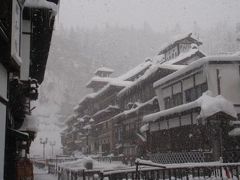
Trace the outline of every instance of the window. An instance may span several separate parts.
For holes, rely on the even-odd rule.
[[[177,106],[182,104],[183,103],[182,98],[182,93],[178,93],[174,95],[173,96],[173,106]]]
[[[197,99],[206,91],[207,91],[208,87],[207,88],[207,83],[205,83],[207,82],[203,83],[187,90],[185,92],[186,100],[187,104],[189,102],[191,102]]]
[[[165,109],[167,109],[171,108],[171,98],[169,97],[165,97],[167,98],[164,98]]]

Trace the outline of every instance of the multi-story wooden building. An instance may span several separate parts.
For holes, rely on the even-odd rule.
[[[1,0],[0,13],[0,117],[1,127],[0,144],[1,148],[0,153],[0,179],[16,179],[17,169],[20,158],[23,158],[29,154],[29,147],[34,137],[34,128],[30,128],[27,122],[32,120],[27,116],[31,114],[31,100],[36,100],[38,96],[38,86],[43,80],[50,44],[53,29],[54,19],[57,8],[58,0],[46,1],[44,5],[40,6],[33,1],[29,0],[24,1],[20,0],[11,0],[7,1]]]
[[[154,91],[153,84],[156,81],[184,67],[194,61],[204,56],[204,54],[200,51],[198,46],[202,44],[201,42],[191,37],[191,33],[174,40],[166,46],[161,50],[157,57],[154,58],[151,67],[138,79],[129,86],[125,88],[118,93],[118,99],[120,107],[123,111],[123,112],[115,117],[117,119],[117,123],[119,127],[115,129],[116,138],[117,146],[125,156],[135,158],[133,157],[139,156],[146,155],[146,147],[144,146],[146,139],[145,141],[144,133],[139,130],[142,125],[142,119],[144,115],[150,114],[159,110],[157,98]],[[119,136],[120,133],[123,136]]]
[[[218,161],[222,156],[224,161],[239,161],[239,156],[239,139],[228,135],[234,134],[231,130],[235,129],[230,125],[235,123],[240,112],[239,106],[240,102],[240,95],[239,97],[240,85],[239,67],[240,60],[239,56],[219,56],[217,57],[209,57],[200,59],[186,67],[154,83],[154,87],[157,95],[160,108],[159,112],[148,115],[144,117],[143,122],[149,124],[148,135],[147,140],[148,144],[148,148],[151,153],[150,158],[155,161],[163,163],[197,162],[206,161]]]
[[[92,140],[91,151],[87,152],[107,154],[113,153],[116,155],[122,154],[129,159],[138,156],[146,155],[146,140],[145,133],[140,131],[143,116],[154,112],[159,111],[158,101],[154,91],[153,84],[156,81],[172,73],[197,59],[203,57],[204,55],[199,49],[200,42],[193,38],[189,34],[174,41],[164,48],[153,60],[147,58],[145,62],[137,66],[128,72],[117,78],[110,78],[109,75],[113,71],[106,68],[101,68],[98,70],[109,70],[105,73],[95,72],[96,77],[93,78],[86,86],[93,88],[94,93],[87,95],[80,103],[77,109],[79,118],[80,117],[87,115],[94,120],[91,127],[91,133],[88,133],[88,143]],[[169,51],[179,46],[182,46],[173,57],[167,59],[165,54],[169,54]],[[96,137],[91,137],[92,133]],[[185,47],[184,44],[188,44],[189,45]]]

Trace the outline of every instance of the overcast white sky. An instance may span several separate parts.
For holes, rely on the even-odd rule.
[[[181,24],[183,29],[188,29],[192,27],[194,20],[203,28],[208,27],[221,21],[227,22],[231,25],[235,25],[236,21],[240,21],[240,0],[61,0],[60,15],[59,22],[68,27],[74,26],[85,27],[105,27],[105,23],[112,25],[141,27],[143,26],[144,21],[148,22],[154,30],[160,31],[175,26],[176,23]]]

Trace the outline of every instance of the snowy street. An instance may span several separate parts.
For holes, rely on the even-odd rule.
[[[34,166],[34,179],[37,180],[57,180],[57,176],[51,175],[53,174],[48,174],[46,170],[43,170],[38,168]]]

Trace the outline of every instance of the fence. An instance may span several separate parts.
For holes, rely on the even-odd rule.
[[[79,170],[56,167],[53,163],[48,163],[48,167],[49,173],[57,173],[58,180],[166,180],[196,180],[196,179],[200,180],[209,179],[213,180],[226,179],[240,180],[240,163],[221,163],[217,162],[201,163],[194,163],[172,164],[159,164],[153,163],[149,161],[144,161],[136,161],[136,166],[129,167],[124,169],[112,170],[89,170],[83,169]],[[42,165],[39,161],[37,165]]]
[[[140,168],[140,163],[136,165],[136,169],[133,168],[125,170],[119,170],[113,171],[103,172],[103,177],[109,180],[156,180],[163,180],[167,179],[172,180],[181,180],[202,179],[200,180],[209,179],[236,179],[240,180],[240,163],[205,163],[185,164],[183,167],[183,164],[176,164],[172,166],[166,167],[147,167],[146,165]]]

